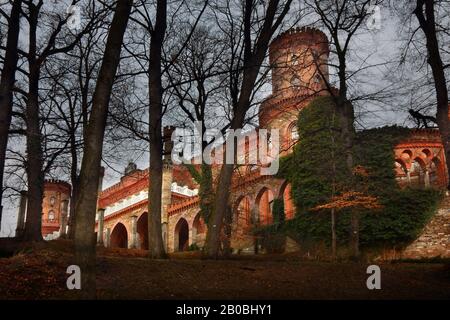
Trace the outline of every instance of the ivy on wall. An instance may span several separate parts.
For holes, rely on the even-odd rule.
[[[340,136],[338,120],[333,102],[330,97],[321,97],[312,101],[309,106],[300,111],[298,122],[299,141],[291,154],[281,160],[279,177],[289,180],[292,185],[292,197],[297,209],[296,217],[283,225],[283,231],[303,243],[323,242],[329,244],[331,224],[329,211],[310,211],[311,208],[329,201],[333,194],[359,187],[348,184],[343,144]],[[391,126],[357,132],[354,149],[355,165],[363,166],[368,171],[369,175],[365,182],[364,188],[367,193],[377,197],[384,209],[376,211],[361,211],[360,226],[360,242],[363,247],[402,245],[414,240],[435,211],[441,197],[441,192],[431,189],[400,189],[395,179],[394,162],[394,146],[411,133],[407,128]],[[336,228],[338,242],[345,243],[349,240],[350,214],[343,210],[338,213]]]

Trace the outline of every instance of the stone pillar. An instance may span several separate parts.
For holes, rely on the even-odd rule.
[[[407,181],[408,185],[412,184],[411,183],[411,180],[410,169],[406,169]]]
[[[106,230],[105,239],[105,247],[110,247],[110,242],[111,228],[107,228]]]
[[[164,127],[163,133],[164,145],[164,161],[163,168],[162,181],[161,208],[162,206],[161,215],[162,231],[164,247],[166,252],[168,252],[168,210],[171,204],[171,188],[173,177],[171,154],[173,147],[173,142],[171,138],[172,134],[176,128],[172,127]]]
[[[130,248],[132,248],[134,249],[138,247],[137,228],[137,218],[139,218],[135,215],[134,215],[130,218],[132,218],[131,225],[131,241]]]
[[[68,217],[68,205],[69,201],[70,200],[66,199],[61,202],[61,212],[60,231],[60,238],[65,238],[66,236],[67,225]]]
[[[429,188],[430,186],[430,181],[429,170],[425,170],[424,175],[424,180],[425,188]]]
[[[104,245],[103,234],[104,236],[104,215],[105,209],[101,208],[98,211],[98,220],[97,239],[97,245]]]
[[[20,193],[20,203],[18,215],[17,219],[16,236],[17,237],[22,237],[23,235],[24,230],[25,226],[25,219],[27,203],[27,191],[23,190]]]

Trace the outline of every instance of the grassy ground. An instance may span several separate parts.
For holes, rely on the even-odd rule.
[[[369,264],[351,263],[336,263],[305,261],[293,255],[242,257],[224,261],[210,261],[198,259],[195,254],[172,255],[170,260],[162,260],[152,261],[145,258],[145,252],[136,250],[111,250],[103,249],[98,251],[97,270],[97,280],[98,298],[103,299],[450,299],[450,265],[443,263],[389,263],[381,264],[381,290],[367,290],[366,285],[366,269]],[[42,244],[21,252],[11,257],[0,259],[0,299],[75,299],[75,293],[66,289],[66,267],[73,263],[72,249],[68,243],[58,241],[48,244]]]

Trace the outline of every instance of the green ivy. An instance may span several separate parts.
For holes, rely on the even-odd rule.
[[[309,243],[317,242],[330,243],[331,220],[329,211],[317,212],[309,209],[329,201],[333,192],[358,187],[350,185],[347,178],[349,176],[345,163],[343,143],[340,137],[339,124],[331,98],[321,97],[312,101],[309,106],[300,111],[298,123],[299,141],[292,153],[281,160],[279,177],[288,179],[292,185],[292,196],[297,209],[296,218],[283,224],[283,231],[300,241]],[[360,131],[356,133],[354,151],[355,164],[364,166],[369,171],[369,177],[365,182],[366,192],[377,197],[384,208],[378,211],[360,211],[360,242],[362,246],[399,245],[407,243],[415,239],[437,208],[441,195],[439,191],[431,189],[400,189],[395,179],[393,147],[410,133],[410,129],[393,126]],[[350,214],[344,210],[338,212],[336,226],[338,241],[343,244],[348,241],[350,228]]]

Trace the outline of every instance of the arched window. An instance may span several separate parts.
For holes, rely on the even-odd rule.
[[[289,131],[291,140],[294,141],[299,139],[299,135],[297,126],[295,122],[290,125],[290,129]]]

